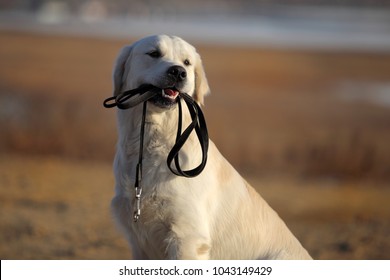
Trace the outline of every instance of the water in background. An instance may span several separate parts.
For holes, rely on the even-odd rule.
[[[344,6],[340,6],[337,1],[293,1],[273,1],[271,5],[268,1],[198,1],[194,3],[178,1],[105,1],[101,0],[77,1],[31,1],[0,1],[0,29],[24,30],[54,34],[68,34],[84,36],[121,38],[139,38],[147,35],[164,33],[178,35],[190,41],[200,43],[260,46],[264,47],[306,49],[390,51],[390,4],[385,1],[350,1],[343,1]]]

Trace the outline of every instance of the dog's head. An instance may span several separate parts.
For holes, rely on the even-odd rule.
[[[169,107],[177,102],[178,92],[183,92],[192,96],[199,104],[203,104],[204,96],[209,93],[209,88],[208,84],[200,57],[193,46],[178,37],[163,35],[145,37],[132,45],[124,47],[121,51],[117,59],[113,73],[114,85],[114,96],[124,91],[136,88],[143,84],[151,84],[162,89],[162,94],[153,98],[151,101],[157,106],[162,107]]]

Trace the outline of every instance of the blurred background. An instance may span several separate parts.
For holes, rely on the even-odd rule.
[[[261,0],[257,1],[219,0],[212,1],[102,0],[0,0],[0,259],[131,259],[131,253],[111,219],[109,205],[113,192],[112,162],[115,150],[116,130],[115,111],[102,108],[102,100],[112,94],[111,73],[114,61],[121,47],[147,35],[163,33],[180,36],[195,46],[202,57],[211,89],[204,110],[211,138],[230,162],[259,192],[279,214],[315,259],[390,259],[390,66],[390,1],[381,0]]]

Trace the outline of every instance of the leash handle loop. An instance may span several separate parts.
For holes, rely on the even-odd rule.
[[[176,142],[168,155],[167,160],[167,164],[172,173],[179,176],[188,177],[194,177],[200,174],[206,166],[209,140],[207,128],[204,116],[200,107],[189,95],[185,93],[180,93],[184,100],[187,106],[191,116],[192,121],[184,131],[185,132],[181,133],[182,120],[181,115],[182,111],[181,107],[181,103],[179,101],[179,117],[177,134],[176,138]],[[189,137],[194,128],[200,144],[202,152],[202,156],[201,163],[196,167],[192,169],[188,170],[182,170],[180,166],[179,159],[179,153],[182,148]],[[172,168],[172,161],[174,160],[176,170]]]
[[[110,97],[105,99],[102,105],[106,108],[118,107],[120,109],[128,109],[137,105],[150,99],[161,92],[161,89],[148,84],[139,86],[135,89],[125,91],[115,96]]]
[[[112,97],[110,97],[104,100],[103,105],[106,108],[111,108],[117,106],[116,97],[114,96]]]

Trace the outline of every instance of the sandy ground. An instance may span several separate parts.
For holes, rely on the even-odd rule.
[[[0,255],[2,259],[123,259],[132,258],[126,243],[115,227],[110,215],[109,203],[113,193],[113,177],[110,164],[82,161],[73,161],[50,157],[32,158],[13,156],[2,156],[0,160],[0,198],[1,206]],[[328,181],[297,181],[290,178],[282,179],[267,179],[261,180],[254,178],[248,179],[285,221],[315,259],[389,259],[390,243],[388,237],[390,233],[390,205],[388,201],[390,189],[384,186],[367,187],[369,183],[352,183],[341,185]]]
[[[346,87],[354,89],[363,97],[370,85],[390,85],[390,55],[370,53],[324,53],[242,48],[223,48],[219,46],[199,46],[213,94],[206,100],[205,112],[211,136],[223,153],[256,188],[285,221],[315,259],[390,259],[390,187],[390,110],[385,106],[372,103],[363,98],[350,100],[343,94]],[[111,165],[116,138],[115,113],[102,108],[102,100],[111,94],[111,68],[117,52],[127,42],[66,37],[53,37],[19,33],[1,32],[0,61],[0,259],[123,259],[132,258],[124,239],[116,229],[110,215],[109,205],[113,192],[113,177]]]

